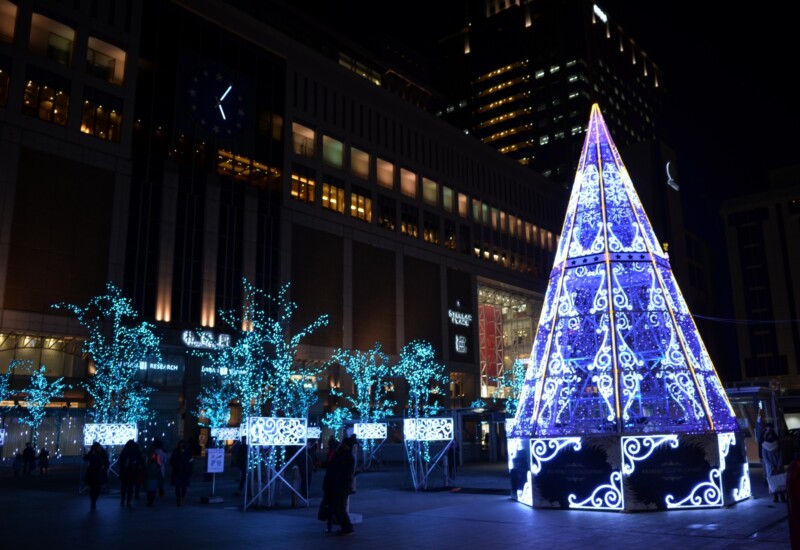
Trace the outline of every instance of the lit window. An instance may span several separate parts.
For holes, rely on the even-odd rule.
[[[460,217],[464,218],[468,217],[468,203],[469,199],[465,194],[459,193],[458,196],[458,212]]]
[[[571,135],[577,135],[583,133],[583,127],[579,125],[577,126],[573,126],[571,129]]]
[[[369,179],[369,154],[356,148],[351,148],[351,154],[350,158],[351,168],[351,173],[356,176],[362,179]]]
[[[391,162],[378,158],[376,162],[377,181],[379,185],[388,189],[393,189],[394,179],[394,166]]]
[[[89,37],[87,53],[87,73],[100,78],[111,83],[119,85],[123,83],[123,79],[126,54],[122,49],[103,41],[93,37]]]
[[[422,181],[423,201],[426,203],[434,206],[438,206],[438,184],[430,179],[422,177]]]
[[[537,70],[535,73],[535,78],[538,79],[543,78],[545,75],[545,71],[543,70]]]
[[[491,226],[494,231],[500,229],[500,214],[498,208],[492,208],[490,216],[491,216]]]
[[[435,244],[440,244],[439,227],[439,217],[433,214],[425,212],[423,219],[423,241]]]
[[[568,82],[572,83],[577,81],[578,80],[578,76],[573,74],[568,77]]]
[[[418,238],[419,226],[419,217],[418,210],[411,205],[403,204],[401,208],[401,232],[406,235],[413,238]]]
[[[120,142],[122,121],[122,100],[86,86],[84,93],[84,101],[82,107],[80,132],[90,135],[109,141]]]
[[[476,199],[472,199],[473,221],[480,224],[481,218],[481,202]]]
[[[560,66],[556,65],[552,65],[549,69],[550,74],[553,74],[559,71],[560,70]]]
[[[328,165],[340,169],[343,167],[344,150],[344,146],[342,142],[327,136],[323,136],[323,141],[322,145],[323,149],[323,161]]]
[[[450,187],[442,186],[442,195],[443,207],[446,212],[451,213],[453,212],[453,191]]]
[[[558,140],[558,139],[562,139],[565,137],[565,133],[564,131],[560,131],[556,133],[555,132],[554,138]]]
[[[565,65],[567,68],[571,67],[575,65],[577,61],[573,59],[568,61],[567,61]]]
[[[575,91],[576,92],[571,92],[568,97],[570,100],[575,98],[579,96],[579,92]]]
[[[16,5],[8,0],[0,0],[0,40],[8,42],[12,42],[14,37],[14,30],[18,10]]]
[[[345,203],[345,191],[343,187],[339,187],[328,183],[322,183],[322,206],[326,208],[342,214],[344,213]]]
[[[550,141],[549,135],[541,135],[539,139],[539,145],[545,145],[549,143],[549,139]]]
[[[22,113],[63,126],[67,124],[69,104],[69,81],[53,75],[47,75],[43,73],[35,78],[29,77],[24,91]],[[39,73],[34,68],[28,67],[28,74]],[[46,83],[40,82],[37,78],[45,78],[50,82]]]
[[[293,167],[293,172],[291,178],[291,197],[300,201],[314,204],[315,200],[315,181],[311,175],[298,167]]]
[[[298,123],[294,122],[292,126],[293,134],[293,153],[299,155],[311,158],[315,157],[315,132],[311,129],[304,126]]]
[[[45,56],[63,65],[71,65],[75,32],[73,28],[34,12],[32,16],[30,40],[30,50]]]
[[[368,195],[368,192],[359,190],[351,192],[351,198],[350,205],[352,217],[371,223],[372,217],[372,202]]]
[[[416,174],[415,173],[405,169],[400,169],[400,178],[401,192],[405,195],[412,198],[416,198],[417,194]]]

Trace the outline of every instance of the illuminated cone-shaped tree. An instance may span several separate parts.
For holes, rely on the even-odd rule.
[[[145,321],[138,321],[139,315],[131,303],[114,284],[109,282],[106,286],[106,294],[94,297],[84,306],[62,303],[52,305],[57,309],[65,309],[73,313],[88,332],[88,338],[84,341],[83,350],[93,360],[95,372],[88,382],[82,384],[94,401],[90,414],[97,423],[135,423],[149,419],[154,415],[149,408],[149,397],[153,389],[145,386],[137,379],[141,362],[150,361],[159,362],[161,357],[160,350],[161,338],[155,332],[155,326]]]
[[[719,453],[727,452],[739,424],[673,275],[666,252],[660,246],[598,108],[594,104],[534,342],[531,359],[511,435],[515,442],[531,441],[535,474],[541,475],[544,448],[558,438],[609,434],[629,462],[611,481],[613,506],[624,507],[621,474],[632,477],[638,457],[632,449],[678,447],[678,434],[721,434]],[[570,507],[592,507],[594,501],[576,499]],[[712,493],[722,502],[722,487],[714,480]],[[668,434],[656,440],[640,434]],[[665,506],[665,500],[655,500],[655,506]],[[717,445],[715,437],[703,439]],[[540,438],[543,448],[530,438]]]
[[[38,442],[39,428],[46,415],[46,409],[53,399],[63,397],[64,393],[70,386],[65,384],[63,376],[52,380],[47,379],[45,375],[46,368],[43,364],[38,370],[32,370],[29,385],[21,391],[24,407],[20,408],[24,414],[20,417],[20,421],[30,426],[32,435],[32,445],[34,449],[38,449]]]

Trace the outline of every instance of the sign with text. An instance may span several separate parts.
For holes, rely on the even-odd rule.
[[[207,450],[207,473],[224,473],[225,448],[211,448]]]

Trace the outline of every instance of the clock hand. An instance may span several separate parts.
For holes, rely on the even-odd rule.
[[[217,101],[217,106],[219,110],[223,120],[226,120],[226,117],[224,111],[222,107],[222,102],[232,89],[232,84],[228,86],[228,87],[222,95]]]
[[[232,84],[228,86],[228,87],[221,97],[220,96],[219,102],[221,103],[232,89]]]
[[[226,117],[223,109],[221,103],[218,103],[218,107],[221,114],[223,120],[226,120]]]

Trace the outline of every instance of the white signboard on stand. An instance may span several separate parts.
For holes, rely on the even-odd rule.
[[[223,448],[211,448],[206,450],[207,456],[207,473],[224,473],[225,449]]]

